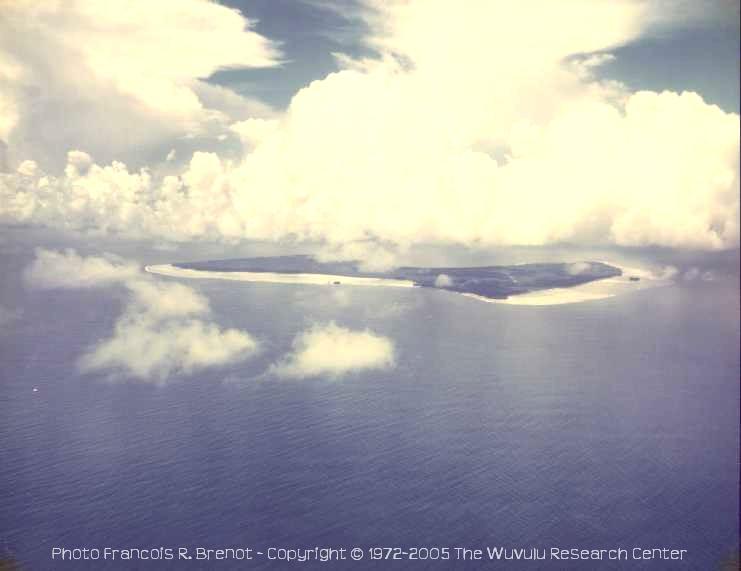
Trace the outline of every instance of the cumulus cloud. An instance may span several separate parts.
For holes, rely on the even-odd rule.
[[[193,289],[178,283],[160,282],[149,280],[132,280],[126,284],[133,295],[133,304],[144,311],[152,317],[159,319],[171,317],[178,317],[207,314],[210,310],[208,300]]]
[[[588,262],[576,262],[568,265],[566,271],[571,275],[580,275],[590,271],[593,266]]]
[[[82,371],[109,370],[122,370],[132,376],[142,380],[163,381],[173,375],[183,373],[187,374],[206,367],[241,361],[254,355],[257,349],[257,343],[247,332],[234,329],[222,329],[215,324],[196,318],[209,315],[210,311],[208,300],[192,288],[176,283],[168,283],[139,279],[125,283],[132,294],[129,304],[117,321],[113,335],[99,343],[79,360]]]
[[[113,335],[92,347],[79,361],[80,368],[86,372],[102,370],[125,373],[140,380],[161,382],[176,374],[188,374],[203,368],[241,361],[254,355],[258,346],[256,341],[248,332],[235,329],[224,329],[204,319],[210,315],[209,301],[194,289],[178,283],[159,282],[140,272],[138,265],[108,254],[84,257],[73,250],[59,251],[37,249],[35,259],[25,271],[25,279],[30,286],[41,288],[89,288],[122,283],[130,293],[128,304],[116,323]]]
[[[409,2],[366,2],[367,42],[378,55],[359,61],[341,56],[343,69],[298,91],[285,113],[264,119],[248,119],[231,125],[245,147],[242,159],[233,163],[210,153],[196,153],[182,172],[162,177],[115,162],[105,166],[93,163],[85,170],[68,167],[62,176],[53,176],[30,164],[0,178],[0,219],[171,240],[220,239],[302,240],[325,243],[324,259],[362,258],[369,269],[389,267],[396,253],[415,243],[450,243],[485,249],[499,245],[539,245],[563,242],[633,246],[651,245],[714,250],[739,246],[739,116],[706,103],[698,93],[632,92],[619,83],[597,79],[594,71],[611,58],[609,50],[632,41],[665,22],[663,15],[673,13],[664,2],[523,1],[479,0],[454,4],[441,0],[413,0]]]
[[[189,374],[198,369],[235,362],[249,358],[256,352],[257,343],[248,333],[235,329],[222,329],[216,325],[199,319],[170,316],[166,319],[156,307],[133,302],[117,321],[113,335],[98,344],[79,360],[82,371],[111,370],[123,370],[129,375],[142,380],[164,381],[173,375],[181,373]],[[177,295],[169,285],[156,289],[162,301]]]
[[[173,241],[181,241],[209,238],[235,239],[243,233],[231,205],[231,189],[227,165],[214,154],[198,152],[194,154],[186,169],[178,175],[155,179],[148,170],[130,171],[125,164],[115,161],[108,166],[90,165],[83,169],[79,166],[79,155],[71,153],[63,175],[56,177],[43,173],[35,163],[27,161],[21,165],[22,171],[0,174],[0,221],[33,223],[94,233],[113,234],[130,238],[157,238]]]
[[[395,359],[393,342],[386,337],[378,335],[369,330],[356,331],[339,326],[333,322],[325,324],[318,324],[298,335],[293,342],[293,351],[271,367],[270,372],[284,378],[301,378],[321,376],[333,378],[338,378],[352,373],[375,369],[388,369],[394,366]]]
[[[438,275],[435,279],[434,284],[435,287],[442,288],[450,287],[453,285],[453,281],[449,275],[443,273]]]
[[[43,289],[68,288],[88,288],[119,283],[136,278],[141,273],[138,265],[110,254],[84,257],[80,255],[74,250],[70,249],[59,251],[37,248],[33,262],[24,270],[24,278],[26,283],[33,287]]]
[[[261,115],[268,106],[202,81],[219,69],[278,66],[281,56],[275,44],[251,29],[253,23],[237,11],[207,0],[113,0],[103,3],[87,0],[68,2],[39,2],[19,0],[3,3],[0,24],[0,140],[4,140],[15,158],[32,152],[34,159],[49,162],[59,151],[81,147],[109,157],[160,144],[164,139],[202,133],[221,123],[226,130],[229,122],[254,114]]]

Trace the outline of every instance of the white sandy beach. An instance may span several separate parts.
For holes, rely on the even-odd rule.
[[[302,273],[242,272],[206,271],[180,268],[168,264],[160,265],[145,266],[145,272],[179,278],[198,279],[217,279],[250,282],[320,285],[331,285],[337,282],[341,285],[376,286],[391,287],[414,287],[413,281],[365,277],[353,277],[337,275]]]
[[[546,289],[509,297],[505,299],[493,299],[473,294],[465,293],[462,295],[486,302],[513,305],[544,306],[566,304],[600,300],[645,289],[670,285],[672,280],[659,278],[649,270],[640,268],[623,266],[609,261],[602,262],[622,270],[623,275],[594,281],[571,287]],[[631,277],[639,278],[639,281],[631,281]]]
[[[623,275],[594,281],[584,284],[570,287],[541,290],[514,296],[504,299],[493,299],[470,293],[463,293],[464,296],[484,302],[512,305],[543,306],[575,303],[605,299],[619,295],[644,289],[668,285],[672,281],[659,278],[649,270],[639,268],[622,266],[609,262],[603,262],[623,270]],[[241,272],[206,271],[180,268],[169,264],[145,266],[145,272],[177,278],[196,279],[216,279],[249,282],[320,285],[348,285],[386,287],[414,287],[413,281],[379,278],[303,273]],[[640,281],[631,281],[630,277],[637,277]]]

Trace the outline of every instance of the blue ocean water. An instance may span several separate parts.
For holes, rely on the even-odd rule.
[[[109,335],[126,299],[123,290],[34,291],[23,288],[19,276],[31,253],[23,250],[3,255],[0,300],[22,312],[0,335],[0,547],[28,569],[388,569],[715,569],[736,550],[738,534],[739,319],[738,276],[684,283],[597,302],[551,307],[522,307],[487,304],[443,291],[349,287],[340,299],[330,287],[188,281],[209,298],[217,324],[246,329],[260,339],[263,351],[253,360],[173,379],[164,385],[79,374],[75,361],[92,344]],[[398,547],[672,548],[688,550],[685,561],[555,562],[415,562],[398,561],[284,564],[258,561],[61,562],[50,559],[53,547],[162,547]],[[343,379],[276,380],[261,373],[288,349],[294,336],[311,323],[331,320],[350,328],[369,328],[394,340],[398,364],[391,371],[363,373]]]

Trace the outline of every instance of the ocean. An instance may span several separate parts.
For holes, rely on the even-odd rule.
[[[447,292],[417,289],[314,286],[192,280],[185,284],[208,296],[217,324],[249,330],[260,342],[261,352],[251,360],[154,383],[79,373],[76,361],[89,346],[110,334],[127,298],[122,289],[37,291],[25,288],[19,277],[33,250],[15,245],[1,255],[0,303],[18,312],[0,333],[0,550],[27,569],[601,569],[716,569],[738,549],[739,355],[738,271],[594,302],[540,307],[489,304]],[[388,371],[358,373],[342,379],[281,380],[264,374],[269,365],[290,349],[293,336],[311,324],[331,321],[355,329],[366,327],[395,341],[396,366]],[[100,549],[147,549],[248,548],[256,550],[328,547],[364,550],[360,561],[290,563],[261,556],[251,560],[52,560],[54,548]],[[684,560],[563,561],[457,560],[455,548],[485,548],[530,549],[685,549]],[[402,548],[449,548],[450,560],[371,560],[372,547]],[[167,259],[167,251],[141,258],[143,264]]]

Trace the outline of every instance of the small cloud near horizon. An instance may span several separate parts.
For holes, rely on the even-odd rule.
[[[368,329],[362,330],[354,330],[339,326],[334,321],[323,324],[316,324],[298,335],[292,343],[293,350],[279,361],[271,366],[268,372],[283,378],[301,379],[311,377],[325,377],[336,379],[355,373],[371,370],[384,370],[392,368],[395,364],[395,349],[391,339],[377,334]]]
[[[36,257],[24,273],[26,284],[31,288],[52,289],[92,288],[121,284],[129,291],[129,302],[116,322],[113,334],[92,346],[77,362],[83,372],[110,371],[114,377],[122,374],[140,380],[161,383],[178,374],[188,374],[203,368],[238,362],[254,356],[258,349],[258,343],[248,332],[232,328],[224,329],[205,319],[211,314],[208,299],[194,289],[179,283],[158,281],[142,272],[137,264],[109,254],[98,256],[81,256],[75,250],[57,251],[38,248]]]

